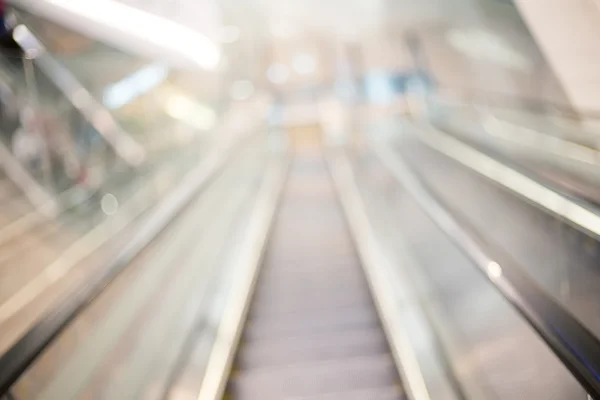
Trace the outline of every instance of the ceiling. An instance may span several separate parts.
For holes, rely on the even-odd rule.
[[[530,76],[545,61],[511,1],[501,0],[235,0],[101,0],[107,2],[116,2],[145,11],[158,17],[169,20],[203,34],[215,42],[221,42],[223,26],[239,27],[240,39],[233,45],[221,45],[227,54],[227,62],[236,64],[237,71],[252,69],[256,72],[245,77],[264,75],[272,63],[280,62],[289,64],[299,52],[313,52],[320,60],[320,64],[335,74],[336,52],[348,44],[360,46],[366,69],[402,70],[411,67],[411,58],[405,48],[402,35],[407,30],[418,31],[423,37],[428,51],[442,74],[451,81],[462,75],[459,85],[465,85],[474,70],[481,84],[505,81],[497,78],[497,73],[508,74],[520,69],[520,74]],[[453,71],[444,75],[444,69]]]

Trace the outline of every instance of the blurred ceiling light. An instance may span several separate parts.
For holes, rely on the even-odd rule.
[[[482,60],[493,63],[508,68],[525,71],[526,72],[531,69],[531,62],[516,50],[501,37],[492,32],[481,29],[470,29],[460,30],[456,29],[447,32],[447,40],[451,45],[464,54],[474,59]]]
[[[231,87],[230,92],[231,97],[235,100],[240,101],[246,100],[250,98],[254,92],[254,87],[251,81],[245,80],[238,80],[233,83]]]
[[[165,109],[170,116],[200,130],[208,130],[213,128],[216,123],[216,113],[211,108],[196,102],[185,96],[181,95],[172,95],[168,97]]]
[[[118,109],[130,103],[138,97],[147,93],[161,84],[167,79],[169,72],[169,68],[165,65],[161,63],[157,63],[145,67],[137,71],[105,89],[103,95],[103,104],[110,109]]]
[[[230,25],[228,26],[224,26],[221,31],[220,36],[220,41],[223,43],[230,44],[235,42],[239,40],[241,32],[240,28],[236,26]]]
[[[134,38],[178,54],[178,56],[192,61],[197,65],[205,69],[213,69],[218,66],[220,59],[220,52],[218,46],[207,37],[192,29],[165,18],[135,8],[114,0],[96,0],[92,1],[82,0],[30,0],[25,2],[32,3],[49,4],[58,9],[53,12],[62,10],[69,15],[79,17],[80,21],[90,21],[104,26],[122,38],[129,39]]]
[[[310,75],[316,72],[317,66],[317,62],[316,58],[313,54],[307,53],[301,53],[294,56],[292,63],[293,69],[300,75]]]
[[[267,71],[267,77],[269,81],[275,84],[281,84],[285,83],[288,79],[290,74],[288,67],[286,65],[279,63],[275,63],[270,66]]]

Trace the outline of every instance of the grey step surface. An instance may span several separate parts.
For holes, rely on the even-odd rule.
[[[316,154],[296,154],[284,192],[258,281],[225,397],[229,399],[322,399],[360,399],[387,400],[404,398],[398,374],[342,214],[329,179],[327,169],[320,150],[313,150]]]

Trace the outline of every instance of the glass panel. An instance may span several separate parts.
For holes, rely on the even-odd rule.
[[[220,73],[199,70],[189,71],[178,69],[162,61],[151,60],[123,52],[87,38],[25,13],[19,13],[44,44],[59,36],[62,43],[65,36],[86,39],[86,45],[70,52],[48,45],[49,54],[61,65],[67,68],[77,82],[113,115],[119,125],[134,141],[142,145],[151,159],[153,153],[159,150],[172,149],[168,152],[184,158],[188,149],[202,148],[211,137],[209,133],[214,130],[219,114],[226,104],[222,104],[223,86]]]
[[[0,352],[4,352],[66,291],[82,282],[105,263],[107,255],[112,255],[123,246],[151,209],[178,187],[193,169],[209,158],[211,154],[264,130],[267,101],[251,89],[243,99],[230,99],[225,71],[220,69],[210,71],[186,69],[122,52],[33,16],[19,14],[20,22],[26,21],[28,30],[22,30],[19,37],[34,42],[39,39],[44,45],[42,50],[0,59],[0,88],[3,92],[2,124],[6,126],[0,142],[0,161],[4,164],[1,179],[0,245],[3,249],[1,257],[0,324],[10,322],[10,328],[0,339]]]
[[[222,312],[223,302],[219,300],[229,289],[231,269],[234,265],[237,247],[247,234],[245,230],[269,159],[264,135],[257,135],[241,148],[223,170],[191,205],[189,213],[179,218],[139,257],[103,291],[101,295],[45,352],[22,377],[12,390],[17,399],[38,399],[103,397],[110,398],[161,398],[166,395],[178,371],[186,365],[191,352],[195,353],[194,362],[201,380],[202,362],[206,364],[216,329],[209,321]],[[204,348],[203,359],[197,354]],[[195,346],[203,347],[194,352]]]
[[[597,266],[598,241],[578,231],[574,227],[542,210],[513,192],[483,176],[474,170],[430,147],[419,138],[430,136],[430,126],[397,119],[375,123],[373,132],[390,135],[389,145],[398,157],[402,158],[458,219],[476,231],[480,239],[489,244],[498,258],[517,265],[593,332],[600,336],[600,326],[596,317],[600,311],[597,293],[598,279]]]

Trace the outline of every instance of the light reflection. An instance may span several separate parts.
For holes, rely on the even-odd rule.
[[[15,42],[19,44],[24,51],[27,58],[32,59],[36,57],[40,53],[43,48],[41,44],[25,25],[21,24],[14,28],[12,35]]]
[[[487,270],[488,275],[493,279],[497,279],[501,277],[502,275],[502,269],[499,264],[493,261],[492,261],[488,263]]]
[[[119,203],[117,199],[113,194],[107,193],[102,197],[101,202],[101,208],[104,213],[109,216],[113,215],[117,212],[119,207]]]

